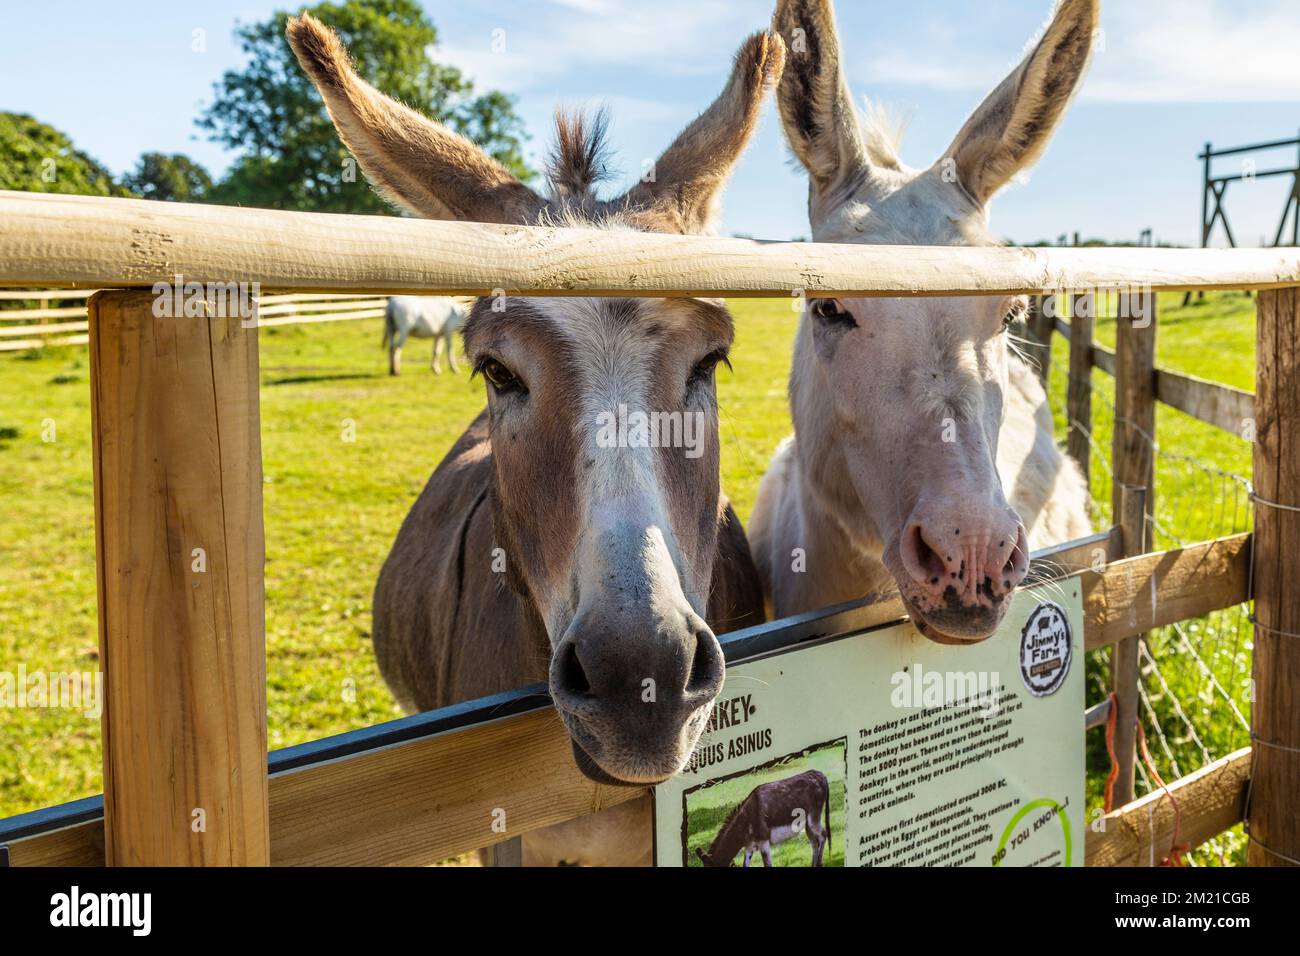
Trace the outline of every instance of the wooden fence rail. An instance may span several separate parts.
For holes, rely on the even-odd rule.
[[[1200,421],[1239,437],[1244,437],[1247,423],[1255,419],[1255,397],[1252,393],[1224,384],[1153,366],[1155,400],[1178,410]],[[1096,368],[1112,376],[1116,375],[1116,352],[1094,342],[1087,350],[1080,350],[1080,358],[1076,362],[1071,350],[1070,380],[1088,381],[1087,368]],[[1053,330],[1070,342],[1072,334],[1071,325],[1059,318],[1054,321]]]
[[[1242,748],[1172,783],[1168,793],[1158,789],[1115,810],[1102,821],[1103,829],[1090,831],[1086,839],[1085,860],[1087,866],[1157,866],[1167,856],[1175,839],[1175,821],[1178,844],[1194,848],[1243,821],[1250,778],[1251,749]]]
[[[387,298],[368,295],[336,294],[285,294],[258,296],[258,325],[269,327],[375,318],[384,316]],[[89,326],[86,307],[39,310],[0,310],[0,323],[12,318],[39,319],[39,324],[0,325],[0,352],[20,351],[54,345],[80,345],[89,342]],[[47,319],[80,316],[80,321],[48,323]],[[48,289],[31,294],[47,296],[52,294]]]
[[[44,289],[24,290],[0,289],[0,302],[7,301],[38,301],[86,299],[98,289],[62,289]]]
[[[175,280],[259,282],[264,291],[403,293],[487,295],[499,290],[527,295],[746,296],[789,298],[792,294],[876,296],[955,296],[1140,287],[1152,290],[1276,288],[1300,284],[1300,251],[1292,249],[1206,250],[1104,248],[904,247],[797,243],[307,213],[0,191],[0,287],[137,287]]]

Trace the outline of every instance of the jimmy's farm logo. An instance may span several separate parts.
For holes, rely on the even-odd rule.
[[[1043,697],[1054,693],[1062,686],[1069,671],[1072,658],[1071,632],[1067,616],[1060,607],[1052,603],[1039,604],[1030,615],[1022,631],[1020,643],[1020,665],[1024,684],[1034,696]]]

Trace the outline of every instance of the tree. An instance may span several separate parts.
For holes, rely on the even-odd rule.
[[[355,162],[339,140],[319,96],[299,66],[285,38],[286,12],[277,12],[269,21],[237,27],[235,35],[249,62],[242,70],[228,71],[216,85],[214,102],[197,121],[213,141],[244,153],[208,195],[209,201],[305,210],[391,214],[392,208],[367,185]],[[337,31],[356,62],[359,73],[380,90],[479,142],[484,149],[524,179],[531,176],[522,159],[523,124],[510,97],[495,91],[475,96],[472,84],[456,68],[435,63],[428,54],[437,41],[437,31],[416,0],[347,0],[317,4],[307,10]]]
[[[155,152],[148,152],[141,155],[135,170],[124,178],[123,184],[141,198],[157,200],[187,202],[202,202],[214,183],[205,168],[184,154],[166,154]]]
[[[0,112],[0,189],[41,192],[107,196],[129,196],[129,191],[116,182],[111,172],[93,158],[76,148],[66,134],[25,114]]]

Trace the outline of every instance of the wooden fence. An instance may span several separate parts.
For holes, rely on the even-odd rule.
[[[256,327],[222,315],[179,321],[154,317],[148,287],[176,276],[305,292],[644,296],[963,295],[1145,287],[1144,293],[1202,288],[1259,290],[1255,468],[1257,531],[1153,554],[1132,516],[1144,513],[1142,470],[1126,476],[1117,529],[1034,556],[1040,568],[1082,569],[1087,650],[1110,646],[1117,690],[1132,680],[1134,635],[1254,599],[1257,620],[1252,746],[1178,781],[1180,841],[1196,845],[1245,819],[1252,837],[1250,863],[1276,864],[1300,858],[1300,694],[1300,587],[1300,281],[1300,255],[1274,250],[978,249],[815,245],[305,214],[0,192],[0,286],[104,288],[89,301],[100,640],[106,687],[103,732],[105,795],[0,821],[0,842],[10,863],[211,864],[427,863],[498,842],[491,810],[510,805],[510,837],[639,798],[644,791],[593,784],[574,767],[569,742],[541,687],[526,688],[275,752],[267,760],[261,476]],[[899,621],[903,607],[894,600],[837,606],[723,636],[728,661]],[[1169,802],[1154,793],[1118,808],[1086,840],[1090,865],[1144,864],[1167,847],[1174,823]],[[1154,332],[1138,326],[1122,331],[1113,367],[1134,426],[1161,389],[1149,362]],[[201,540],[209,550],[202,587],[173,572]],[[190,827],[192,808],[208,808],[206,831]],[[1106,715],[1095,707],[1080,722],[1096,726]],[[1096,567],[1098,549],[1113,559]]]
[[[85,345],[89,342],[88,311],[86,306],[50,308],[45,303],[64,299],[87,298],[97,290],[75,290],[42,289],[38,290],[0,290],[0,301],[34,301],[42,303],[40,309],[0,309],[0,352],[29,350],[46,346]],[[257,297],[258,325],[266,327],[296,324],[306,324],[383,317],[387,299],[371,295],[319,294],[283,294]]]
[[[1155,291],[1126,288],[1099,297],[1095,294],[1034,296],[1026,325],[1040,380],[1046,385],[1050,374],[1052,334],[1060,334],[1068,343],[1066,406],[1068,429],[1067,450],[1089,480],[1092,451],[1093,368],[1113,376],[1115,383],[1114,427],[1111,446],[1112,477],[1111,515],[1120,538],[1117,553],[1125,557],[1150,551],[1154,543],[1150,516],[1155,513],[1155,467],[1156,403],[1164,404],[1239,438],[1250,438],[1256,423],[1255,396],[1240,389],[1158,367],[1155,362],[1158,307]],[[1111,653],[1111,678],[1117,706],[1115,747],[1119,773],[1114,789],[1115,798],[1123,803],[1133,798],[1140,677],[1138,663],[1140,633],[1118,643]],[[1112,351],[1094,342],[1095,318],[1113,308],[1117,316],[1117,349]]]
[[[1288,218],[1292,219],[1290,246],[1300,245],[1300,158],[1295,165],[1261,170],[1255,169],[1255,159],[1245,161],[1238,172],[1217,176],[1213,175],[1213,161],[1217,158],[1272,151],[1288,147],[1300,147],[1300,138],[1295,138],[1258,143],[1235,147],[1216,149],[1207,141],[1203,152],[1197,158],[1203,160],[1203,180],[1201,214],[1201,247],[1208,246],[1216,222],[1221,222],[1225,236],[1230,246],[1236,247],[1236,240],[1231,228],[1224,205],[1226,191],[1232,182],[1252,183],[1260,179],[1283,176],[1291,177],[1291,184],[1273,241],[1273,246],[1282,246]]]

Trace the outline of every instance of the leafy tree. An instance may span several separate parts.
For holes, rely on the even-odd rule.
[[[142,198],[168,201],[191,202],[202,202],[214,183],[205,168],[184,154],[166,154],[155,152],[148,152],[141,155],[135,170],[124,178],[123,184]]]
[[[341,144],[319,96],[294,57],[285,37],[286,12],[277,12],[269,21],[237,27],[236,37],[248,59],[244,69],[227,72],[215,87],[215,100],[197,122],[215,142],[244,153],[208,195],[210,201],[294,209],[362,213],[391,213],[393,209],[370,188],[347,150]],[[346,0],[317,4],[308,11],[337,31],[354,59],[360,74],[378,89],[479,142],[484,149],[523,178],[532,176],[522,158],[523,124],[510,97],[495,91],[475,96],[472,84],[456,68],[435,63],[428,54],[437,41],[437,31],[416,0]]]
[[[116,182],[111,172],[87,154],[77,149],[66,134],[25,114],[0,112],[0,189],[105,196],[129,196],[129,191]]]

